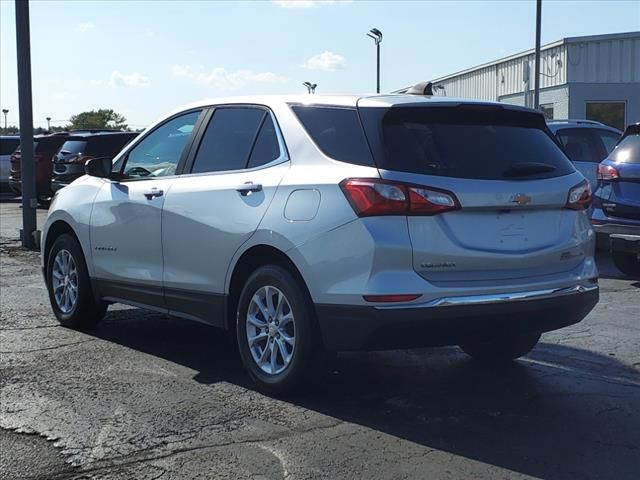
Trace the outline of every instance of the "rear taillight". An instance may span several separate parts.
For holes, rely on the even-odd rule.
[[[358,216],[362,217],[392,215],[433,215],[459,209],[460,205],[455,195],[451,192],[435,188],[378,179],[357,178],[343,180],[339,185]]]
[[[599,164],[597,170],[597,180],[603,180],[608,181],[615,180],[619,178],[619,174],[617,170],[613,167],[609,165],[603,164]]]
[[[588,208],[591,204],[591,191],[590,184],[585,180],[571,189],[569,192],[567,202],[565,207],[570,209],[579,210],[583,210]]]

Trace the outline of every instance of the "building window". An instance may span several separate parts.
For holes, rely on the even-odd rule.
[[[546,119],[551,120],[554,118],[554,104],[542,104],[541,103],[540,108],[543,114]]]
[[[624,102],[586,102],[586,120],[594,120],[621,130],[625,130],[625,108],[626,106]]]

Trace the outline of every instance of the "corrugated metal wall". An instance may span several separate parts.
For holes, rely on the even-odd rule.
[[[613,83],[640,82],[640,36],[635,35],[632,37],[583,41],[574,41],[543,49],[541,53],[541,72],[540,85],[542,89],[563,85],[569,82]],[[534,54],[531,53],[454,76],[437,79],[436,83],[443,85],[446,90],[438,95],[498,101],[501,97],[534,90]]]
[[[640,36],[633,38],[627,38],[575,43],[569,44],[569,62],[568,67],[569,81],[579,83],[615,83],[640,82]]]
[[[446,87],[444,93],[448,96],[496,101],[503,96],[522,92],[533,89],[534,55],[530,54],[476,70],[436,82]],[[567,64],[566,45],[560,46],[546,49],[541,52],[541,88],[553,87],[567,83]]]

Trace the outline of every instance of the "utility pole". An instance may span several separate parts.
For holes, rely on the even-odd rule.
[[[380,46],[383,36],[381,31],[376,28],[372,28],[366,35],[373,39],[375,43],[376,47],[377,60],[376,65],[377,63],[377,87],[376,92],[380,94]]]
[[[30,40],[29,15],[29,0],[15,0],[16,32],[17,56],[20,140],[21,158],[21,181],[23,228],[21,232],[21,238],[22,246],[29,249],[37,249],[40,239],[36,237],[37,230],[36,217],[36,210],[37,204],[35,180],[33,128],[31,78]]]
[[[50,131],[51,129],[50,125],[51,117],[46,117],[47,125],[47,130]]]
[[[534,95],[534,108],[539,109],[540,101],[539,103],[540,87],[540,54],[541,32],[541,20],[542,0],[536,0],[536,33],[535,56],[535,64]]]
[[[2,113],[4,114],[4,128],[6,131],[7,127],[7,115],[9,111],[8,109],[2,109]]]

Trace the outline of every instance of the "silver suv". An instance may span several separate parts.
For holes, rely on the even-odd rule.
[[[598,301],[597,269],[594,260],[594,236],[586,211],[591,201],[589,185],[552,139],[541,113],[506,105],[406,94],[402,95],[245,97],[203,102],[180,109],[151,126],[112,161],[94,158],[86,165],[87,174],[56,194],[41,238],[43,267],[53,311],[63,325],[86,329],[101,319],[110,303],[120,302],[210,324],[234,332],[245,367],[260,389],[278,393],[294,390],[321,362],[323,352],[457,345],[477,359],[503,362],[529,353],[544,332],[581,321]]]

